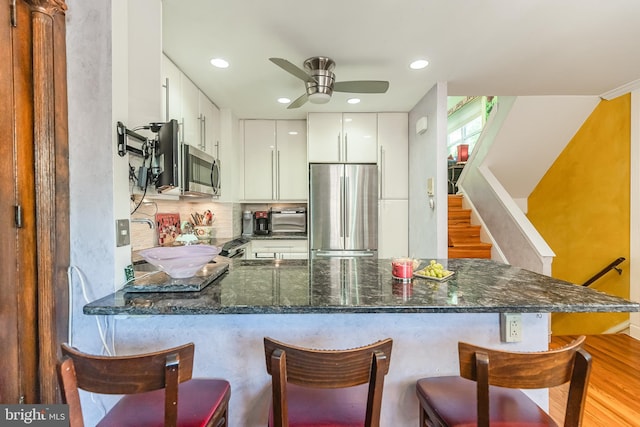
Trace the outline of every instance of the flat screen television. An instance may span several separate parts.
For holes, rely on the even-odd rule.
[[[158,132],[157,139],[156,159],[161,171],[158,179],[156,183],[156,187],[159,192],[166,192],[179,187],[179,172],[178,167],[179,159],[178,120],[172,119],[163,124]]]

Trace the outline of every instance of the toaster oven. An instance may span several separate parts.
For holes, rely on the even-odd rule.
[[[306,208],[301,207],[299,208],[275,209],[272,208],[270,212],[270,231],[273,233],[307,233],[307,215]]]

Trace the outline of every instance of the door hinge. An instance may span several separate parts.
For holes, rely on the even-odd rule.
[[[11,24],[12,27],[17,27],[17,15],[16,4],[16,0],[11,0],[10,6]]]
[[[22,209],[20,205],[17,205],[13,208],[15,208],[15,224],[17,228],[22,228],[23,224],[22,223]]]

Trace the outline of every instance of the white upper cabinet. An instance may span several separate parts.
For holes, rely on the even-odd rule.
[[[246,200],[266,200],[289,201],[306,200],[307,196],[306,130],[306,123],[302,120],[244,120],[244,196]]]
[[[244,141],[245,199],[250,200],[271,200],[275,199],[274,185],[275,179],[275,148],[276,144],[275,125],[275,120],[244,120]]]
[[[199,92],[199,133],[200,149],[211,155],[215,158],[219,158],[220,124],[220,111],[216,105],[211,101],[201,92]]]
[[[308,161],[323,163],[377,163],[377,113],[308,113]]]
[[[283,201],[288,200],[307,200],[308,184],[307,155],[307,129],[305,120],[278,120],[276,123],[276,136],[277,144],[276,148],[277,176],[277,200]]]
[[[399,200],[408,199],[408,113],[378,113],[378,155],[379,177],[380,181],[379,190],[379,198],[387,200]]]
[[[182,142],[201,149],[202,145],[200,138],[200,124],[199,101],[199,88],[185,75],[181,73],[182,116],[180,122],[182,133]]]
[[[162,55],[162,113],[163,120],[168,121],[172,119],[177,119],[180,123],[182,120],[182,105],[181,82],[181,77],[182,73],[179,69],[166,55]]]

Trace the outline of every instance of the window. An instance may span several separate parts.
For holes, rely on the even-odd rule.
[[[483,128],[485,121],[486,97],[466,97],[452,108],[450,110],[448,118],[448,137],[447,146],[450,159],[457,160],[458,152],[458,146],[462,144],[468,145],[468,153],[471,154]]]

